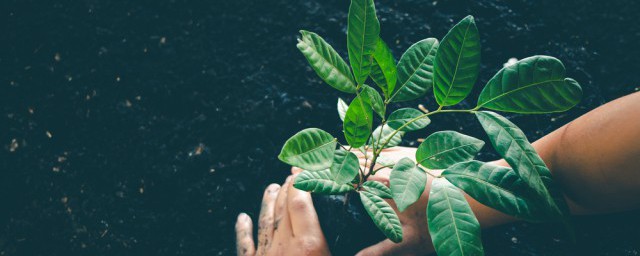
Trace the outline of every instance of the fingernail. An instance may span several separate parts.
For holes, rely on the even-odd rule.
[[[248,219],[248,215],[245,213],[240,213],[238,216],[237,220],[240,222],[243,222],[247,220]]]

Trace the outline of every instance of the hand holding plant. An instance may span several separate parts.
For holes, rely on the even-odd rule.
[[[453,27],[440,42],[433,38],[424,39],[411,46],[402,56],[397,64],[387,45],[379,36],[380,29],[373,0],[352,0],[350,8],[347,35],[349,66],[336,51],[317,34],[303,30],[297,46],[320,77],[329,85],[343,92],[356,95],[349,103],[338,99],[338,110],[343,122],[345,145],[330,134],[317,128],[305,129],[287,140],[279,156],[281,161],[305,170],[297,176],[293,184],[298,189],[323,194],[359,193],[364,206],[378,228],[392,241],[397,243],[403,241],[403,230],[398,217],[392,207],[383,199],[392,199],[401,213],[413,205],[424,192],[428,180],[432,180],[428,201],[423,207],[434,247],[438,255],[483,255],[483,249],[480,237],[480,226],[460,189],[481,203],[518,218],[530,221],[560,221],[571,231],[568,215],[568,208],[548,169],[519,128],[501,115],[484,109],[525,114],[535,114],[565,111],[576,105],[583,92],[576,81],[565,76],[565,68],[558,59],[547,56],[535,56],[523,59],[498,71],[487,83],[478,98],[476,107],[469,109],[450,108],[465,99],[476,82],[480,69],[480,42],[478,30],[473,17],[468,16]],[[399,146],[405,133],[421,130],[429,125],[431,116],[445,113],[463,113],[475,115],[487,134],[492,145],[512,168],[508,168],[473,160],[475,156],[485,145],[484,141],[453,131],[433,132],[418,148],[414,157],[391,161],[383,154],[383,149]],[[398,109],[387,115],[389,103],[421,99],[431,88],[438,106],[436,110],[429,112],[411,108]],[[390,187],[368,178],[377,174],[381,167],[393,167],[389,177]],[[364,165],[360,165],[358,158],[351,150],[360,150],[364,155]],[[371,79],[381,92],[364,83]],[[445,169],[440,173],[433,173],[434,169]],[[378,125],[374,130],[374,120]]]

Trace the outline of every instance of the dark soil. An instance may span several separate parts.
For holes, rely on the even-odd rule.
[[[345,57],[347,0],[317,0],[295,1],[271,0],[69,1],[8,0],[0,2],[0,207],[0,255],[232,255],[234,251],[233,222],[240,211],[256,217],[263,189],[271,182],[281,183],[290,170],[275,157],[286,139],[303,128],[318,127],[340,137],[341,126],[335,110],[336,97],[348,97],[321,83],[294,46],[299,28],[318,32]],[[510,117],[534,140],[603,103],[638,90],[640,75],[638,68],[640,29],[636,19],[640,9],[640,1],[559,0],[535,1],[453,1],[377,0],[383,35],[397,57],[414,42],[427,37],[441,38],[453,24],[469,13],[476,17],[482,40],[482,72],[474,93],[466,104],[472,104],[482,85],[511,57],[521,58],[537,54],[555,55],[565,63],[569,75],[581,83],[586,94],[581,104],[564,114]],[[482,232],[487,255],[640,255],[640,211],[612,215],[577,218],[578,243],[568,243],[553,225],[512,224]],[[406,137],[405,146],[417,146],[411,141],[439,129],[456,130],[485,139],[476,121],[464,114],[436,117],[428,130]],[[496,155],[488,149],[479,158],[492,160]],[[420,101],[433,109],[432,96]],[[360,234],[380,235],[375,232],[352,230]],[[397,106],[415,106],[418,101]]]

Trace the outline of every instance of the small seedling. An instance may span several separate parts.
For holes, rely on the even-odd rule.
[[[400,213],[416,202],[424,191],[428,179],[433,179],[426,210],[429,230],[436,252],[440,255],[483,255],[480,233],[480,226],[460,189],[481,203],[507,214],[532,222],[557,221],[562,223],[571,231],[568,208],[547,167],[520,129],[506,118],[489,110],[525,114],[539,114],[566,111],[578,103],[582,95],[581,87],[576,81],[565,76],[565,68],[560,60],[547,56],[536,56],[525,58],[498,71],[487,83],[477,99],[477,105],[470,109],[451,108],[465,99],[476,82],[480,69],[481,52],[479,34],[473,16],[468,16],[451,28],[441,41],[434,38],[423,39],[409,47],[397,64],[387,44],[379,37],[380,27],[373,0],[351,0],[348,17],[347,44],[349,65],[320,35],[302,30],[297,46],[320,78],[335,89],[356,96],[348,103],[338,98],[338,113],[343,122],[343,130],[346,144],[342,144],[331,134],[316,128],[302,130],[286,141],[279,156],[282,161],[305,170],[293,181],[296,188],[318,194],[342,194],[354,191],[358,193],[366,210],[378,228],[393,242],[402,242],[403,232],[398,216],[385,199],[393,199]],[[419,146],[414,159],[404,158],[394,163],[384,157],[383,149],[400,145],[404,133],[421,130],[430,124],[430,116],[446,113],[468,113],[476,116],[496,151],[512,166],[504,167],[474,160],[475,155],[484,147],[484,141],[453,131],[439,131],[430,134]],[[403,108],[387,113],[390,103],[421,99],[431,88],[438,106],[436,110],[430,112],[412,108]],[[392,167],[389,187],[375,181],[366,180],[383,167]],[[365,166],[361,166],[357,157],[351,150],[360,150],[365,155]],[[440,175],[433,174],[433,169],[445,169]],[[373,82],[379,89],[366,85],[368,81]],[[374,130],[374,119],[378,124]]]

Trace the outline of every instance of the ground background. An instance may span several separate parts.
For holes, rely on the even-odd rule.
[[[289,170],[275,158],[284,140],[302,128],[318,127],[340,136],[341,126],[335,110],[336,96],[347,97],[321,83],[294,46],[299,28],[318,32],[345,57],[347,0],[127,1],[63,1],[9,0],[0,4],[0,255],[233,255],[234,246],[232,230],[236,215],[243,210],[256,217],[262,191],[270,182],[281,182]],[[482,70],[474,95],[508,58],[544,54],[556,56],[565,63],[569,75],[581,83],[586,94],[581,104],[564,115],[510,116],[534,140],[598,105],[638,90],[640,79],[638,69],[640,26],[637,22],[640,1],[558,0],[537,1],[450,1],[382,0],[377,2],[382,28],[382,38],[389,43],[397,59],[412,43],[427,37],[442,38],[448,29],[467,14],[475,15],[482,39]],[[628,213],[577,219],[578,242],[575,246],[560,238],[552,225],[513,224],[482,233],[488,255],[640,255],[640,212]],[[409,137],[404,145],[437,129],[453,129],[486,139],[472,117],[458,116],[438,117],[426,132]],[[492,159],[495,155],[488,150],[480,159]],[[421,102],[434,107],[431,95]],[[401,106],[416,106],[417,101]]]

